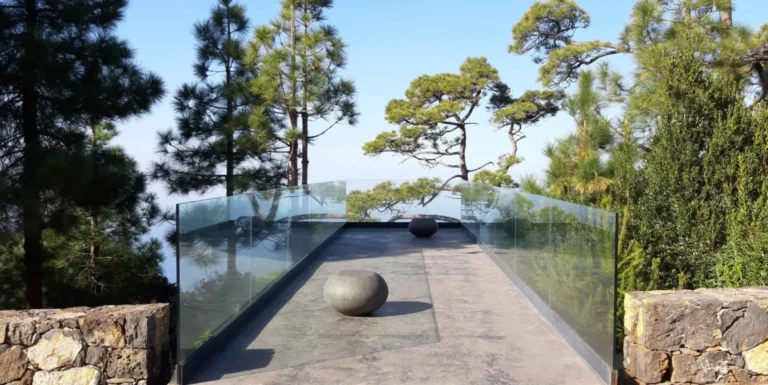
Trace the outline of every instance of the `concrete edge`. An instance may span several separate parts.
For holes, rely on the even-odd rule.
[[[408,228],[409,222],[345,222],[345,228]],[[450,228],[459,229],[464,227],[461,223],[457,222],[438,222],[438,228]]]
[[[278,297],[288,285],[308,267],[326,247],[332,243],[347,226],[343,224],[298,262],[248,303],[239,314],[220,327],[218,331],[201,346],[188,356],[185,361],[177,364],[176,372],[177,376],[176,380],[179,385],[184,385],[186,380],[194,377],[198,370],[224,350],[231,340],[239,334],[245,325],[256,317],[261,309]],[[180,317],[177,317],[177,331],[179,329]]]
[[[489,245],[484,244],[480,239],[465,226],[462,227],[467,234],[489,257],[523,294],[536,311],[552,326],[568,345],[597,375],[605,384],[611,384],[613,372],[612,364],[606,363],[587,343],[583,341],[579,334],[575,331],[563,320],[522,280],[498,257]]]

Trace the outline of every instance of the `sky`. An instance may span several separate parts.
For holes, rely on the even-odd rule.
[[[499,71],[500,77],[518,95],[529,89],[542,88],[536,81],[538,66],[527,56],[517,56],[506,52],[511,41],[511,29],[533,2],[529,0],[390,0],[383,1],[337,0],[327,14],[327,23],[336,26],[347,44],[348,64],[342,75],[355,81],[360,119],[355,127],[337,126],[310,147],[310,183],[343,179],[414,179],[425,176],[446,178],[453,175],[452,169],[439,168],[428,170],[412,160],[401,164],[402,157],[388,155],[372,158],[363,155],[362,145],[383,131],[398,129],[384,119],[385,106],[392,98],[402,98],[411,81],[419,75],[457,71],[467,57],[485,56]],[[143,170],[147,171],[151,162],[157,158],[157,132],[173,127],[175,118],[171,104],[174,92],[184,83],[194,81],[192,66],[195,59],[195,42],[191,32],[194,23],[206,18],[215,0],[131,0],[122,22],[116,31],[135,51],[138,64],[164,78],[167,96],[147,114],[118,124],[120,134],[115,142],[136,158]],[[510,171],[514,180],[531,173],[541,177],[548,164],[541,151],[546,144],[573,131],[571,118],[563,112],[523,131],[527,137],[520,145],[518,155],[525,160]],[[578,4],[590,13],[592,26],[575,34],[575,40],[616,40],[629,17],[634,0],[579,0]],[[511,150],[506,133],[495,129],[489,122],[489,114],[483,109],[473,114],[473,121],[479,123],[468,131],[467,159],[469,168],[475,168]],[[766,0],[735,0],[734,21],[756,27],[768,21]],[[252,25],[261,25],[276,17],[280,7],[277,0],[239,0],[245,6]],[[223,190],[213,190],[204,195],[169,196],[163,184],[155,183],[149,187],[160,199],[161,205],[169,208],[180,202],[224,195]],[[616,57],[608,60],[614,68],[626,72],[631,71],[632,63],[628,57]],[[164,270],[171,280],[175,280],[173,255],[167,247]],[[163,229],[156,228],[148,235],[162,238]]]

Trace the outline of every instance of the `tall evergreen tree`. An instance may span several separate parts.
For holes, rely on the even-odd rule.
[[[56,155],[82,142],[83,134],[74,132],[73,127],[86,127],[95,122],[120,120],[146,112],[163,94],[162,82],[159,78],[140,69],[133,61],[133,53],[125,42],[114,36],[113,32],[126,6],[126,0],[78,1],[3,0],[0,4],[0,96],[0,116],[2,120],[5,149],[11,148],[11,154],[3,154],[6,171],[21,185],[19,199],[24,239],[24,273],[28,306],[34,308],[43,306],[43,281],[42,270],[45,254],[43,247],[43,230],[46,226],[44,214],[43,197],[51,192],[57,179],[55,173],[51,171],[62,158]]]
[[[198,81],[181,85],[174,98],[174,107],[177,114],[177,128],[159,133],[159,149],[162,159],[152,165],[151,178],[165,182],[171,194],[203,193],[214,187],[224,186],[227,197],[243,191],[269,189],[280,185],[283,177],[281,161],[274,156],[275,145],[272,121],[268,114],[256,119],[251,119],[251,113],[262,108],[261,100],[247,90],[248,82],[254,78],[253,66],[248,63],[245,54],[245,39],[249,26],[244,7],[231,0],[219,0],[210,12],[210,17],[194,26],[194,34],[197,41],[197,60],[193,67]]]
[[[191,192],[202,193],[214,187],[223,186],[227,196],[246,191],[270,189],[281,185],[284,177],[284,166],[274,152],[278,150],[274,141],[273,122],[268,113],[253,113],[264,109],[261,99],[248,91],[248,84],[255,76],[253,63],[249,62],[245,50],[245,40],[249,27],[244,7],[231,0],[220,0],[211,9],[209,18],[195,25],[194,32],[197,42],[197,61],[194,66],[197,82],[181,85],[174,99],[174,107],[178,116],[176,130],[169,130],[159,134],[159,148],[163,158],[152,165],[152,179],[164,181],[170,193],[187,194]],[[228,273],[236,273],[236,239],[230,236],[227,240]]]
[[[573,0],[548,0],[536,2],[512,28],[513,43],[509,47],[509,52],[520,54],[534,53],[534,61],[542,64],[539,70],[539,80],[546,86],[556,87],[568,85],[577,79],[579,70],[613,55],[643,55],[649,47],[657,47],[685,32],[695,31],[710,37],[708,43],[700,46],[700,59],[712,67],[731,71],[749,79],[749,84],[759,89],[754,103],[763,102],[768,91],[768,73],[766,69],[768,46],[762,33],[755,33],[742,26],[734,25],[732,15],[733,5],[732,0],[671,0],[667,1],[649,0],[638,0],[633,8],[630,21],[616,41],[578,41],[574,37],[578,30],[589,27],[591,19],[588,13]],[[651,91],[655,72],[641,70],[636,73],[636,91],[644,91],[646,95]],[[648,109],[653,107],[653,96],[638,99],[634,108]]]
[[[260,76],[251,81],[251,91],[265,99],[268,109],[255,111],[254,119],[264,119],[264,114],[271,112],[288,123],[282,137],[282,144],[288,153],[290,168],[290,186],[299,185],[298,170],[298,160],[301,156],[301,184],[307,184],[309,173],[309,144],[338,124],[356,125],[358,114],[354,100],[356,90],[352,81],[342,78],[338,72],[346,66],[346,46],[335,27],[325,24],[325,10],[332,6],[332,0],[282,0],[280,16],[269,24],[257,28],[251,46],[250,55],[257,66]],[[314,133],[310,131],[310,122],[323,121],[324,127]]]
[[[159,265],[163,258],[159,242],[153,239],[146,241],[141,239],[151,227],[164,219],[153,194],[146,192],[146,176],[139,171],[138,164],[119,147],[109,144],[118,133],[113,124],[108,122],[92,125],[83,149],[70,155],[66,166],[72,170],[61,169],[60,196],[47,204],[50,226],[44,233],[44,247],[51,257],[45,268],[54,278],[48,278],[46,300],[59,306],[114,304],[137,301],[166,300],[171,296],[172,289],[160,270]]]

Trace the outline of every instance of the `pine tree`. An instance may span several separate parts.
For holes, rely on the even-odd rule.
[[[163,258],[159,241],[152,239],[145,241],[141,239],[150,228],[164,219],[154,195],[146,192],[146,176],[139,171],[138,164],[119,147],[109,144],[118,133],[113,123],[107,122],[91,126],[84,148],[70,154],[65,167],[58,171],[62,178],[58,197],[47,202],[46,209],[49,213],[49,228],[44,231],[44,246],[50,258],[44,267],[51,277],[46,281],[46,301],[57,306],[116,304],[141,301],[166,300],[172,295],[172,287],[163,275],[159,265]]]
[[[273,122],[269,114],[257,114],[259,118],[253,118],[254,112],[264,110],[261,99],[248,91],[248,84],[257,75],[245,51],[245,39],[249,26],[244,7],[231,0],[221,0],[211,9],[209,19],[195,24],[194,31],[197,44],[197,61],[194,66],[197,82],[181,85],[174,99],[174,107],[178,115],[176,131],[170,130],[159,134],[159,147],[164,159],[152,165],[152,178],[166,182],[170,193],[187,194],[191,192],[203,193],[214,187],[223,186],[227,197],[245,191],[270,189],[279,186],[284,178],[284,167],[275,154],[277,150],[274,139]],[[228,273],[235,274],[237,239],[232,236],[227,239]]]
[[[510,88],[501,81],[493,85],[493,92],[490,98],[488,108],[492,113],[491,121],[497,128],[506,130],[512,149],[511,153],[500,155],[498,162],[498,169],[494,171],[482,170],[473,176],[473,181],[499,186],[517,187],[508,172],[510,168],[524,160],[517,155],[520,142],[527,137],[523,132],[524,127],[537,124],[544,118],[555,115],[560,109],[565,94],[559,90],[531,90],[524,92],[518,99],[512,96]]]
[[[564,108],[573,119],[576,127],[576,132],[547,146],[544,153],[551,161],[546,173],[550,194],[554,197],[578,202],[584,204],[598,205],[611,182],[609,172],[602,158],[605,151],[613,142],[612,126],[601,113],[606,106],[604,98],[596,88],[596,81],[592,71],[581,71],[578,81],[578,89],[564,102]]]
[[[126,0],[76,1],[3,0],[0,4],[0,38],[4,48],[0,54],[0,114],[3,119],[3,148],[12,150],[3,154],[5,171],[21,185],[20,202],[24,240],[24,271],[28,307],[37,308],[43,305],[43,284],[42,267],[46,258],[43,246],[43,230],[45,226],[43,197],[51,191],[57,175],[50,172],[52,161],[62,159],[55,154],[82,143],[83,135],[73,131],[71,127],[83,127],[103,120],[112,121],[128,118],[146,112],[163,94],[162,82],[159,78],[142,70],[133,63],[133,54],[126,42],[118,39],[113,32],[126,6]]]
[[[301,157],[301,184],[307,185],[309,173],[309,144],[338,124],[355,125],[358,117],[354,100],[356,91],[353,82],[342,78],[338,72],[346,66],[346,47],[336,28],[326,24],[324,11],[332,6],[332,0],[283,0],[279,17],[268,24],[257,28],[248,54],[258,69],[260,76],[252,80],[251,87],[253,93],[265,99],[267,109],[254,111],[253,119],[263,119],[265,113],[272,113],[287,123],[281,139],[283,150],[288,152],[290,172],[290,186],[298,186],[298,158]],[[310,122],[324,121],[325,127],[313,134],[310,130]]]
[[[470,121],[472,114],[499,80],[498,71],[488,63],[486,57],[467,58],[461,66],[458,74],[444,73],[433,75],[423,75],[412,81],[410,87],[405,93],[406,99],[393,99],[388,103],[385,111],[388,122],[400,125],[399,132],[392,131],[380,133],[374,140],[364,144],[363,148],[365,155],[376,156],[385,153],[390,153],[407,156],[405,160],[414,159],[429,168],[441,166],[459,169],[457,174],[444,181],[445,185],[457,177],[468,182],[470,173],[477,171],[493,162],[489,162],[479,167],[470,169],[466,161],[467,127],[476,123]],[[457,163],[447,163],[447,159],[455,158]]]
[[[203,193],[214,187],[223,186],[227,197],[243,191],[269,189],[280,185],[284,177],[282,164],[274,155],[273,124],[268,114],[257,120],[250,117],[252,112],[263,108],[261,100],[247,91],[248,84],[256,75],[245,54],[245,37],[249,29],[244,7],[231,0],[221,0],[211,9],[209,18],[195,25],[194,32],[197,42],[197,60],[194,66],[197,82],[184,84],[177,90],[174,100],[174,107],[178,116],[176,129],[159,133],[159,150],[163,157],[152,165],[152,178],[165,182],[171,194]]]
[[[673,40],[683,32],[694,32],[711,37],[700,48],[700,58],[713,67],[734,72],[751,79],[759,91],[755,103],[763,102],[768,91],[768,73],[765,66],[768,61],[768,46],[760,33],[754,33],[747,28],[734,25],[732,18],[733,5],[731,0],[692,1],[688,0],[659,1],[655,0],[638,0],[632,10],[631,19],[616,41],[578,41],[574,37],[578,30],[588,28],[591,22],[590,15],[573,0],[548,0],[536,2],[512,28],[513,43],[508,48],[510,53],[521,54],[533,53],[535,63],[543,63],[539,70],[539,79],[545,86],[554,87],[566,86],[577,79],[579,70],[613,55],[643,55],[650,48],[662,46],[669,40]],[[636,75],[637,92],[648,91],[655,73],[641,69]],[[653,97],[649,96],[635,107],[639,109],[653,107]]]

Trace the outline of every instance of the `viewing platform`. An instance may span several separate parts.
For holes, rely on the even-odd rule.
[[[465,185],[434,192],[434,196],[402,201],[383,210],[360,211],[355,200],[383,182],[332,182],[328,183],[179,205],[179,275],[181,304],[178,324],[181,383],[188,384],[600,384],[609,383],[613,367],[614,333],[615,214],[490,186]],[[323,288],[328,278],[339,271],[363,269],[379,273],[390,287],[387,302],[370,316],[352,317],[338,314],[323,300]],[[415,238],[407,229],[408,217],[439,217],[440,230],[430,238]],[[406,191],[413,182],[385,182]]]

